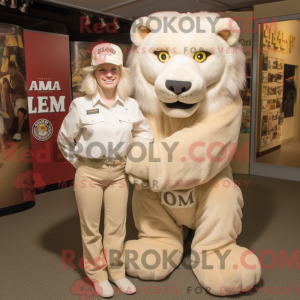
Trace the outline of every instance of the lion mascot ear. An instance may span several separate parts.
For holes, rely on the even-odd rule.
[[[225,40],[227,42],[230,47],[237,43],[239,39],[240,33],[241,31],[238,25],[233,19],[229,18],[220,18],[216,25],[215,29],[215,33]]]
[[[139,46],[144,38],[148,35],[151,31],[156,29],[158,25],[157,20],[151,20],[151,18],[146,17],[142,17],[136,20],[135,20],[131,27],[130,36],[133,43],[137,46]]]

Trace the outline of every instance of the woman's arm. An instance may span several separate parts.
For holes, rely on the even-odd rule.
[[[75,143],[74,141],[78,134],[80,130],[80,117],[76,105],[73,100],[70,106],[69,111],[62,124],[57,138],[58,147],[65,158],[67,160],[76,168],[78,167],[79,163],[79,156],[75,154]]]
[[[202,118],[193,126],[180,130],[162,141],[143,145],[147,150],[146,157],[137,161],[127,160],[125,171],[145,180],[149,180],[150,188],[154,191],[162,191],[191,188],[194,184],[198,185],[209,181],[228,165],[231,158],[233,149],[237,144],[239,133],[242,111],[242,105],[241,100],[236,103],[231,104],[219,111],[210,114]],[[131,153],[134,158],[142,157],[142,153],[141,146],[134,146]],[[152,148],[149,156],[149,147],[153,147]]]

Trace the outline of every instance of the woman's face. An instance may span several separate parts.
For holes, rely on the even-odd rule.
[[[103,90],[115,89],[117,86],[119,82],[120,78],[120,67],[112,64],[106,63],[98,66],[97,67],[95,71],[95,76],[99,86]]]

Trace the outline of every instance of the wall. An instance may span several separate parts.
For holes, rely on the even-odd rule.
[[[290,20],[292,21],[277,22],[278,30],[282,30],[288,35],[292,35],[296,36],[296,44],[291,53],[286,52],[286,54],[270,51],[269,57],[284,59],[284,63],[299,66],[300,64],[300,33],[299,35],[300,27],[300,22],[297,20]],[[287,1],[277,2],[268,4],[258,5],[254,6],[254,18],[273,17],[300,13],[300,1],[296,0],[291,0]],[[298,92],[294,108],[294,117],[284,119],[282,130],[282,141],[293,139],[300,139],[300,133],[300,93]],[[274,143],[268,145],[264,147],[260,148],[261,123],[262,118],[260,109],[260,105],[258,105],[257,116],[257,123],[258,133],[256,141],[256,151],[259,152],[267,150],[276,146]],[[297,82],[296,89],[300,92],[299,71],[300,68],[296,68],[295,73],[295,82]],[[261,91],[261,74],[258,74],[258,86],[256,99],[260,99]],[[261,70],[262,62],[262,57],[260,57],[258,69]]]

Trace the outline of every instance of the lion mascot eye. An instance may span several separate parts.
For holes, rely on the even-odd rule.
[[[163,62],[163,63],[167,61],[169,59],[169,55],[168,52],[164,51],[155,51],[154,54],[158,57],[159,61]]]
[[[210,54],[211,56],[211,53],[204,51],[199,51],[195,53],[194,58],[197,62],[201,63],[205,61]]]

